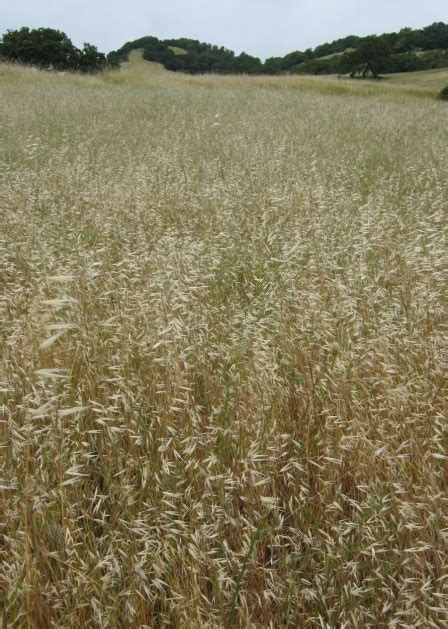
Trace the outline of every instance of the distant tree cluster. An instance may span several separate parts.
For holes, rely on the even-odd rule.
[[[441,50],[439,51],[431,51],[419,53],[406,53],[381,57],[380,74],[408,72],[427,70],[448,67],[448,51]],[[365,66],[358,63],[359,59],[359,55],[355,55],[351,56],[349,52],[329,59],[317,59],[293,68],[290,72],[300,74],[350,74],[353,76],[361,76],[365,78],[369,76],[375,76],[370,72],[365,72]]]
[[[324,74],[348,74],[365,78],[370,77],[377,77],[381,74],[399,72],[405,72],[448,67],[448,24],[438,22],[421,29],[404,28],[397,33],[388,33],[378,36],[358,37],[353,35],[318,46],[313,50],[309,49],[303,52],[298,51],[290,54],[283,58],[273,58],[266,60],[264,67],[273,73]],[[297,62],[291,64],[291,60]]]
[[[221,74],[263,74],[263,65],[260,59],[244,53],[237,55],[232,51],[225,48],[186,38],[164,40],[160,40],[155,37],[144,37],[134,41],[126,43],[123,47],[108,54],[108,59],[113,62],[122,62],[127,60],[130,51],[134,49],[143,49],[143,56],[146,60],[161,63],[169,70],[183,72],[191,74],[216,73]],[[186,54],[176,54],[173,49],[181,49]]]
[[[380,74],[407,72],[426,70],[448,67],[448,50],[437,50],[395,53],[387,42],[381,37],[370,36],[363,39],[355,49],[344,53],[337,53],[328,58],[313,59],[293,67],[289,72],[301,74],[349,74],[353,77],[358,76],[364,78],[372,77],[377,79]]]
[[[313,50],[308,50],[303,53],[293,53],[298,56],[302,54],[307,55],[307,59],[302,59],[294,66],[289,68],[288,72],[303,74],[348,74],[365,78],[370,77],[376,78],[381,74],[432,69],[448,66],[448,24],[438,22],[422,29],[405,28],[398,32],[388,33],[378,36],[369,36],[362,38],[355,36],[349,36],[317,47]]]
[[[18,30],[8,30],[3,36],[0,46],[0,59],[19,62],[45,68],[51,68],[62,71],[76,71],[86,73],[99,72],[111,64],[104,53],[99,52],[96,46],[86,42],[81,50],[75,47],[66,34],[58,30],[47,28],[30,29],[26,26]]]
[[[422,29],[405,28],[397,33],[387,33],[380,36],[359,37],[352,35],[303,51],[294,51],[283,57],[272,57],[262,63],[260,59],[244,53],[237,55],[228,49],[186,38],[163,40],[153,37],[144,37],[126,44],[118,50],[109,53],[108,60],[112,63],[120,63],[126,61],[131,50],[141,48],[145,59],[163,64],[168,69],[192,74],[207,73],[230,74],[264,74],[275,75],[292,73],[303,74],[349,74],[353,77],[376,77],[384,73],[422,70],[448,66],[448,24],[438,22]],[[173,48],[181,48],[186,54],[176,54]]]

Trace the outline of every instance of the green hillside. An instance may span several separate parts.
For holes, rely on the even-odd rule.
[[[292,73],[313,75],[342,74],[358,75],[366,78],[402,72],[410,72],[448,67],[448,24],[438,22],[421,29],[404,28],[397,33],[385,33],[379,36],[358,37],[353,35],[303,51],[294,51],[282,57],[271,57],[264,62],[244,52],[238,55],[226,48],[186,38],[162,40],[152,36],[146,36],[132,42],[128,42],[118,50],[109,53],[109,61],[120,63],[127,59],[130,50],[143,48],[143,57],[149,61],[162,63],[168,70],[194,74],[214,73],[219,74],[259,74],[279,75]]]
[[[337,74],[363,78],[378,78],[382,75],[436,69],[448,67],[448,24],[437,22],[421,29],[404,28],[397,32],[359,37],[352,35],[304,51],[296,50],[282,57],[271,57],[264,61],[245,52],[238,54],[227,48],[188,38],[162,39],[149,35],[127,42],[117,50],[111,52],[106,56],[98,51],[94,45],[86,43],[82,50],[75,47],[65,33],[48,28],[8,30],[0,42],[0,60],[18,62],[55,70],[91,73],[117,67],[128,60],[132,50],[142,50],[143,58],[149,62],[162,64],[168,70],[190,74],[204,74],[285,75],[289,74],[324,75]]]

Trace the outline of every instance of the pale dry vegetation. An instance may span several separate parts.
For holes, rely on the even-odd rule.
[[[439,91],[446,85],[448,84],[448,68],[447,68],[415,72],[411,72],[403,74],[393,74],[385,76],[383,80],[387,82],[390,85],[412,86],[420,90],[427,89]]]
[[[330,93],[336,82],[306,79],[190,78],[146,71],[132,62],[120,73],[97,77],[71,77],[0,66],[0,180],[2,289],[1,342],[3,536],[0,549],[4,624],[9,627],[442,627],[448,621],[446,365],[448,107],[443,103],[384,88],[350,87],[347,94]]]

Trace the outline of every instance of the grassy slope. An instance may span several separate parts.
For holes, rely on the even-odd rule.
[[[129,61],[121,66],[121,68],[118,74],[124,74],[128,77],[134,77],[138,81],[145,80],[148,74],[168,74],[167,70],[161,64],[147,61],[142,57],[142,50],[132,50],[129,54]],[[112,75],[117,74],[117,72],[113,72]]]
[[[448,68],[442,68],[433,70],[387,75],[384,78],[388,83],[396,85],[411,86],[426,91],[436,93],[440,92],[442,88],[448,85]]]
[[[176,55],[181,56],[187,54],[189,53],[185,50],[185,49],[177,47],[172,46],[169,47]]]
[[[184,84],[193,84],[210,85],[217,89],[227,89],[231,85],[235,86],[245,84],[268,86],[282,91],[301,90],[330,94],[370,96],[377,94],[396,98],[398,94],[426,97],[436,96],[443,87],[448,84],[448,69],[386,75],[382,81],[362,81],[346,79],[339,79],[334,76],[320,76],[262,77],[220,76],[209,75],[194,77],[168,72],[161,64],[145,61],[142,57],[142,51],[135,50],[130,53],[129,62],[123,64],[119,71],[105,73],[100,77],[70,77],[69,81],[79,81],[83,84],[99,85],[106,84],[147,86],[158,80],[166,81],[175,80]],[[16,67],[13,72],[10,66],[3,64],[0,68],[0,78],[4,77],[4,81],[28,81],[31,71]],[[47,75],[50,82],[53,75]]]
[[[333,76],[314,77],[308,76],[280,77],[245,78],[241,80],[266,85],[276,86],[280,89],[303,89],[326,93],[372,95],[376,93],[380,93],[394,97],[397,91],[411,95],[426,97],[436,95],[448,82],[448,68],[436,70],[386,75],[381,83],[374,81],[355,81],[348,79],[338,79]],[[122,66],[120,81],[126,76],[127,80],[132,77],[138,81],[147,79],[149,74],[170,74],[159,64],[147,62],[141,57],[141,51],[132,51],[130,57],[130,63]],[[205,76],[195,79],[199,82],[216,84],[219,80],[225,87],[231,82],[238,82],[241,77],[219,77]],[[188,81],[191,77],[178,77]],[[118,78],[114,72],[113,79]]]
[[[415,98],[406,87],[308,78],[187,77],[169,73],[134,56],[119,72],[95,77],[62,76],[2,65],[0,180],[2,293],[0,385],[6,420],[1,424],[4,541],[1,550],[6,626],[223,627],[445,626],[447,619],[446,383],[447,223],[448,108],[434,99]]]

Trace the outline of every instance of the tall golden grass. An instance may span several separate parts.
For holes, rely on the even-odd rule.
[[[448,622],[446,365],[448,120],[446,104],[388,87],[309,79],[188,78],[154,71],[134,60],[120,72],[94,77],[62,76],[2,65],[0,176],[2,291],[1,311],[2,481],[3,503],[1,556],[3,624],[10,627],[442,627]]]

